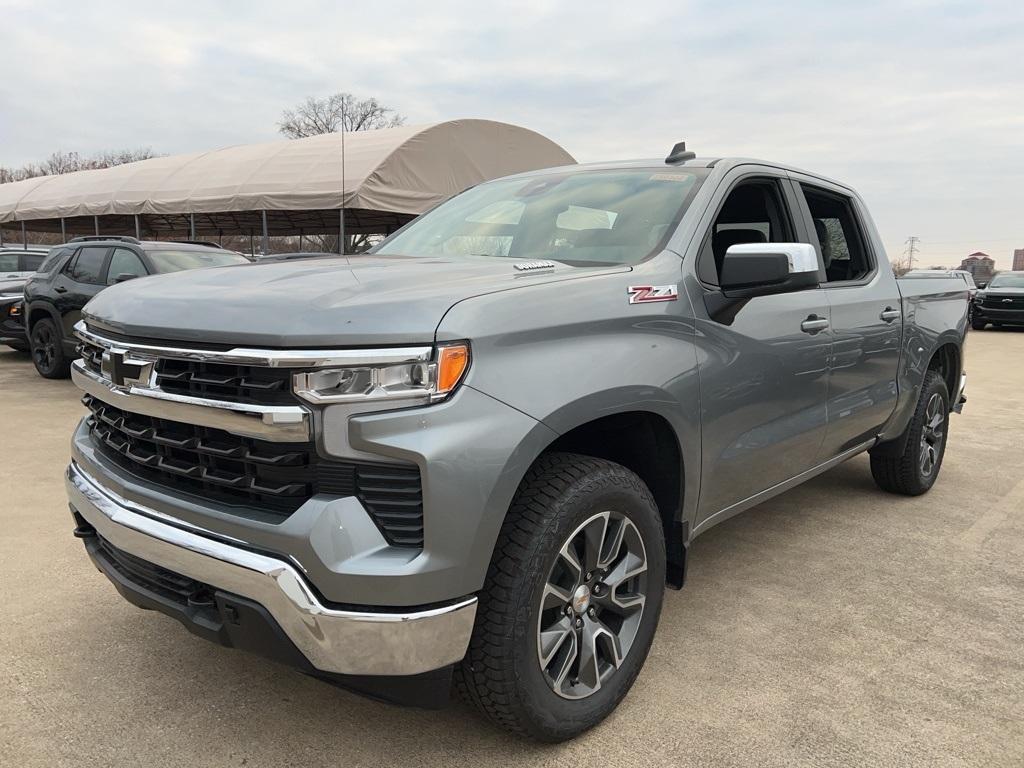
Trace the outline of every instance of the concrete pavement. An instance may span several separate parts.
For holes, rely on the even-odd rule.
[[[572,743],[545,747],[507,736],[458,703],[441,713],[403,709],[368,701],[259,658],[204,643],[171,619],[127,605],[90,563],[72,532],[61,480],[70,432],[83,411],[71,382],[41,380],[25,355],[0,351],[0,409],[4,449],[0,476],[0,764],[23,767],[127,765],[166,766],[501,766],[1021,766],[1024,762],[1024,332],[971,332],[968,343],[969,401],[964,414],[954,418],[942,476],[930,494],[914,499],[889,496],[875,489],[863,456],[713,529],[693,543],[688,586],[669,594],[651,655],[632,693],[605,724]]]

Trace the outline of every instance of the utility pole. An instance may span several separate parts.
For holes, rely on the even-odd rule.
[[[909,236],[906,241],[906,247],[904,253],[907,255],[908,271],[912,270],[916,253],[918,249],[918,243],[920,242],[920,238],[916,236]]]

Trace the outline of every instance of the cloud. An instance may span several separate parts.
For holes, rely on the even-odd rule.
[[[852,183],[866,197],[892,256],[900,253],[906,235],[922,237],[924,262],[950,263],[974,249],[987,250],[1005,267],[1013,244],[1024,247],[1019,215],[1024,206],[1024,70],[1019,63],[1019,41],[1024,35],[1024,7],[1018,2],[731,2],[459,2],[348,4],[292,0],[284,14],[279,3],[182,3],[159,10],[121,1],[78,4],[0,0],[8,34],[0,53],[5,78],[0,81],[0,163],[15,164],[44,157],[56,149],[84,151],[143,146],[171,154],[274,138],[280,111],[305,97],[343,90],[379,98],[417,122],[463,116],[486,117],[528,125],[560,142],[582,161],[662,155],[683,137],[702,154],[759,156],[807,167]]]

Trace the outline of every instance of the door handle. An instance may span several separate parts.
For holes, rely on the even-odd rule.
[[[829,328],[829,320],[826,318],[822,318],[812,314],[801,323],[801,331],[812,335]]]
[[[898,309],[895,309],[891,307],[886,307],[879,315],[880,319],[888,323],[890,323],[900,318],[902,312]]]
[[[68,289],[64,287],[60,286],[58,286],[54,288],[55,292],[60,293],[66,293]]]

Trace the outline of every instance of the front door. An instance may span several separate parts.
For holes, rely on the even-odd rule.
[[[81,318],[81,310],[89,300],[105,287],[106,279],[106,264],[110,248],[103,246],[84,246],[68,262],[61,274],[54,279],[54,288],[57,293],[56,305],[61,315],[65,341],[69,343],[73,336],[73,327]]]
[[[781,295],[754,297],[723,314],[715,312],[718,274],[726,249],[733,244],[756,242],[806,242],[806,227],[797,226],[795,193],[788,181],[770,177],[739,178],[730,189],[702,241],[696,265],[702,296],[694,302],[699,360],[702,437],[702,480],[696,525],[723,514],[750,498],[815,466],[827,427],[828,364],[832,338],[828,325],[829,309],[824,289],[816,288]]]

